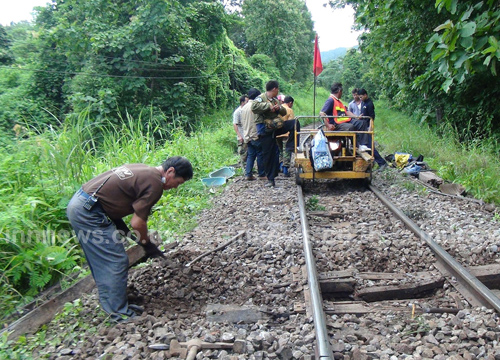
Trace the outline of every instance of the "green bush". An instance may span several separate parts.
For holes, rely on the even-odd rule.
[[[208,205],[210,197],[199,180],[223,165],[237,162],[234,150],[234,136],[229,110],[206,116],[193,126],[189,134],[180,126],[160,131],[157,119],[137,119],[127,116],[119,126],[107,120],[92,122],[85,111],[73,119],[67,119],[58,130],[51,127],[34,129],[28,132],[26,139],[4,139],[0,149],[0,234],[0,268],[2,272],[0,279],[0,314],[7,314],[20,303],[28,300],[40,290],[65,276],[82,263],[83,256],[66,218],[65,212],[66,206],[74,192],[84,183],[96,175],[124,163],[144,163],[153,166],[161,164],[165,158],[176,155],[186,156],[192,163],[195,171],[194,179],[177,189],[167,192],[155,207],[149,225],[169,237],[173,234],[188,231],[197,224],[195,214]],[[153,135],[159,133],[163,135],[159,138]]]
[[[377,115],[375,123],[376,138],[383,146],[383,153],[406,152],[417,156],[422,154],[425,160],[433,169],[437,170],[437,174],[446,180],[463,185],[470,194],[485,201],[500,204],[500,181],[497,174],[500,173],[500,165],[498,161],[498,154],[500,147],[497,139],[493,138],[486,140],[464,143],[460,141],[460,135],[451,127],[447,126],[440,129],[431,128],[425,124],[420,125],[408,115],[396,112],[390,109],[387,102],[379,101],[376,105],[376,111]]]

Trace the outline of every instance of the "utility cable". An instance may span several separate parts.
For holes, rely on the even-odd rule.
[[[37,72],[52,73],[56,74],[71,75],[77,75],[98,77],[119,78],[124,78],[147,79],[163,79],[167,80],[184,79],[191,79],[204,78],[215,77],[219,74],[206,75],[196,76],[189,76],[167,77],[141,76],[120,75],[100,74],[96,73],[74,72],[69,72],[52,70],[32,69],[23,68],[19,68],[4,66],[0,66],[1,69],[12,70],[16,70]]]

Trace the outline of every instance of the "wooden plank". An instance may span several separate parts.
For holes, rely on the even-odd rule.
[[[318,276],[319,279],[336,279],[349,277],[353,277],[368,280],[386,280],[403,279],[407,279],[411,277],[426,278],[432,278],[436,276],[438,272],[434,271],[420,272],[412,274],[393,273],[379,272],[359,272],[355,269],[348,269],[346,270],[334,271],[319,273]],[[500,274],[500,266],[498,266],[498,270]]]
[[[319,273],[318,275],[318,280],[336,279],[353,277],[357,275],[358,273],[359,272],[355,269],[346,269],[348,270],[334,271]]]
[[[332,295],[335,294],[339,295],[341,294],[345,296],[348,294],[353,294],[356,283],[356,280],[353,278],[346,278],[344,279],[335,279],[321,280],[319,281],[321,292],[324,294]]]
[[[345,213],[330,212],[324,211],[313,211],[308,213],[308,216],[311,216],[324,217],[332,219],[339,218],[343,218],[345,215]]]
[[[392,273],[382,273],[368,272],[366,273],[359,273],[358,277],[361,279],[366,280],[393,280],[398,279],[398,280],[407,278],[408,277],[406,274]]]
[[[260,320],[267,318],[266,311],[261,310],[258,306],[240,306],[232,304],[208,304],[205,311],[207,320],[213,322],[224,323],[222,322],[235,323],[255,323]]]
[[[378,272],[359,272],[355,269],[347,269],[347,270],[324,272],[318,274],[318,279],[322,280],[325,279],[337,279],[349,277],[354,277],[366,280],[385,280],[404,279],[409,277],[430,278],[437,276],[435,271],[420,272],[413,274],[392,273]],[[470,267],[469,270],[475,277],[489,287],[494,288],[500,288],[500,264],[491,264],[487,265]]]
[[[442,287],[445,281],[444,277],[438,277],[433,279],[426,278],[417,280],[411,284],[382,286],[376,286],[363,289],[356,291],[356,297],[360,298],[366,301],[376,301],[396,299],[404,299],[413,298],[431,290]]]
[[[86,293],[92,290],[95,285],[94,280],[90,274],[73,285],[53,298],[45,302],[22,317],[9,325],[0,332],[0,336],[5,332],[10,332],[9,336],[9,340],[13,340],[22,335],[35,333],[39,327],[51,321],[58,311],[63,307],[65,303],[73,301],[81,296],[82,293]],[[145,255],[144,249],[140,245],[135,245],[127,250],[130,266],[134,265],[142,259]],[[171,249],[178,245],[176,241],[165,246],[165,249]]]
[[[329,303],[328,306],[324,310],[327,315],[340,314],[349,314],[360,315],[377,312],[405,312],[412,313],[414,310],[417,314],[428,313],[448,313],[455,314],[459,312],[460,308],[425,308],[417,307],[414,309],[407,303],[406,304],[402,303],[398,305],[394,305],[390,303],[382,302],[372,303],[368,303],[361,301],[353,301],[351,302],[348,301],[344,302],[339,302]]]
[[[473,275],[486,286],[490,288],[500,288],[500,264],[491,264],[487,265],[471,267],[470,270],[471,274]]]
[[[325,314],[330,315],[339,314],[337,315],[346,314],[361,315],[375,312],[384,311],[395,311],[393,312],[409,311],[408,307],[384,306],[370,306],[369,304],[362,302],[349,302],[345,303],[339,302],[335,302],[337,303],[330,304],[329,307],[324,309]]]
[[[433,185],[436,187],[443,183],[444,180],[433,173],[434,172],[428,171],[421,171],[419,174],[418,179],[423,182],[429,184]]]
[[[61,283],[59,282],[52,286],[42,291],[29,303],[19,308],[13,313],[2,319],[0,329],[4,327],[3,325],[7,326],[10,323],[15,321],[25,314],[31,311],[38,306],[49,300],[56,295],[62,291]],[[71,283],[77,279],[82,272],[88,270],[88,267],[83,270],[70,275],[65,279],[67,282]]]

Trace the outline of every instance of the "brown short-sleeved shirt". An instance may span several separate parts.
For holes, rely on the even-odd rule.
[[[91,194],[109,177],[109,179],[96,194],[106,214],[112,219],[119,219],[130,214],[134,213],[142,219],[147,220],[152,207],[161,197],[163,193],[163,184],[161,178],[161,174],[155,167],[151,167],[143,164],[127,164],[108,171],[99,175],[83,185],[82,188],[86,193]]]

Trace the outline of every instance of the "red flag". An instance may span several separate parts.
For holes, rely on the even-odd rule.
[[[315,76],[317,76],[321,73],[323,69],[321,59],[320,51],[318,45],[318,37],[316,33],[315,42],[314,54],[313,67],[313,72]]]

